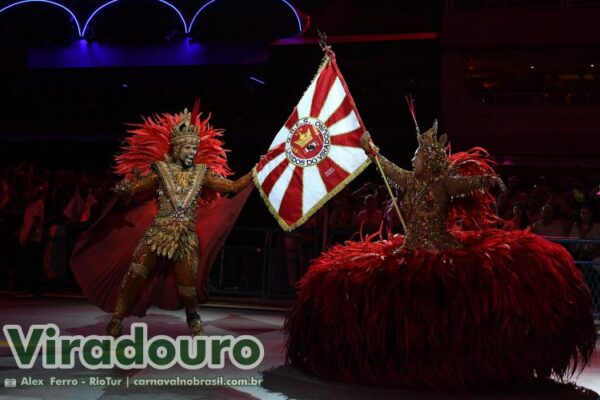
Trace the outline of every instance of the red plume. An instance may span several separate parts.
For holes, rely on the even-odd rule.
[[[130,135],[124,139],[123,151],[115,157],[116,164],[114,172],[127,180],[133,180],[135,171],[143,176],[148,174],[153,163],[164,160],[166,156],[170,155],[171,149],[170,143],[172,127],[181,122],[180,114],[169,114],[165,113],[143,118],[143,123],[131,124],[135,129],[129,130]],[[210,114],[202,121],[199,109],[199,100],[196,100],[190,121],[196,126],[201,141],[195,159],[195,163],[206,164],[213,173],[224,176],[228,176],[232,174],[227,162],[226,151],[223,147],[224,142],[220,139],[223,135],[224,130],[214,128],[209,124]],[[219,196],[208,190],[202,190],[202,200],[209,201]]]
[[[416,131],[419,132],[419,128],[417,120],[416,115],[414,100],[411,94],[408,94],[405,98],[408,104],[409,110],[410,112],[415,125]]]
[[[496,201],[494,196],[487,190],[482,191],[475,191],[472,195],[463,198],[455,199],[452,203],[450,208],[447,222],[450,229],[456,229],[456,225],[460,224],[461,230],[477,230],[496,227],[504,221],[497,216],[496,209]],[[491,160],[488,153],[484,148],[479,147],[475,147],[465,152],[459,152],[452,154],[449,158],[450,167],[454,174],[466,176],[485,175],[496,175],[493,166],[495,162]]]
[[[190,117],[191,124],[196,124],[197,119],[199,115],[200,101],[201,100],[197,98],[195,101],[191,114],[191,119]]]

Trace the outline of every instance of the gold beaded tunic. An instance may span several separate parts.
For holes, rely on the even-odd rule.
[[[461,247],[460,243],[452,236],[447,227],[447,216],[451,202],[454,198],[467,196],[474,191],[487,188],[490,175],[470,176],[462,176],[446,173],[430,180],[421,181],[415,177],[414,173],[400,168],[382,156],[378,154],[381,166],[388,178],[399,187],[403,195],[399,205],[406,223],[406,229],[403,247],[411,249],[440,249]]]
[[[162,161],[154,164],[151,172],[144,177],[138,179],[129,185],[126,190],[131,195],[149,190],[158,190],[158,211],[151,224],[144,234],[142,241],[156,254],[174,260],[179,260],[184,258],[192,252],[197,251],[198,241],[196,230],[196,209],[202,188],[206,187],[217,192],[237,192],[247,185],[251,180],[251,172],[236,181],[231,181],[214,174],[203,164],[197,164],[189,168],[184,168],[177,163]]]

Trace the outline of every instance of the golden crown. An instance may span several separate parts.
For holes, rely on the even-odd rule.
[[[438,140],[437,136],[438,130],[438,123],[437,118],[434,122],[432,127],[424,133],[422,134],[417,133],[417,139],[420,147],[424,148],[431,147],[438,147],[444,150],[444,147],[447,142],[447,135],[443,134]]]
[[[300,147],[305,147],[309,142],[313,140],[312,131],[312,126],[309,125],[304,133],[302,132],[299,133],[298,138],[294,143]]]
[[[178,146],[184,144],[197,144],[200,142],[200,138],[198,135],[198,130],[196,126],[191,122],[191,114],[186,108],[183,112],[179,114],[180,122],[175,125],[171,128],[171,134],[172,134],[170,142],[172,146]]]

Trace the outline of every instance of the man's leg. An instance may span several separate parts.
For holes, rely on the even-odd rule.
[[[107,333],[114,337],[120,336],[122,331],[122,319],[129,315],[138,295],[140,289],[156,264],[157,260],[157,255],[142,241],[137,247],[134,253],[131,266],[123,279],[121,289],[113,312],[112,319],[107,327]]]
[[[194,251],[186,257],[176,262],[175,267],[175,277],[178,288],[178,292],[184,304],[186,312],[186,318],[188,326],[194,335],[203,335],[204,331],[202,322],[199,313],[199,304],[195,284],[196,280],[198,259],[197,255]]]

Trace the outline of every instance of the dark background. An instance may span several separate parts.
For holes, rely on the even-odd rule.
[[[427,128],[436,117],[441,119],[441,131],[448,132],[455,151],[482,144],[496,157],[503,174],[562,176],[572,174],[597,182],[600,81],[600,33],[592,27],[600,14],[600,2],[572,0],[340,1],[296,1],[292,3],[301,19],[303,31],[299,31],[295,15],[283,1],[171,1],[181,12],[188,26],[197,10],[207,5],[187,33],[177,13],[160,2],[149,0],[122,0],[97,12],[81,39],[71,16],[59,7],[32,2],[0,12],[0,100],[2,120],[0,127],[0,166],[30,161],[43,168],[67,167],[99,173],[108,169],[128,126],[124,124],[141,121],[139,117],[157,112],[177,112],[200,97],[205,114],[211,111],[214,126],[226,129],[225,138],[233,169],[240,174],[249,169],[264,152],[315,73],[322,55],[316,41],[318,29],[326,32],[365,123],[385,155],[407,168],[415,147],[414,128],[403,96],[413,94],[420,125]],[[103,1],[60,1],[76,14],[81,28]],[[0,8],[15,2],[1,1]]]

